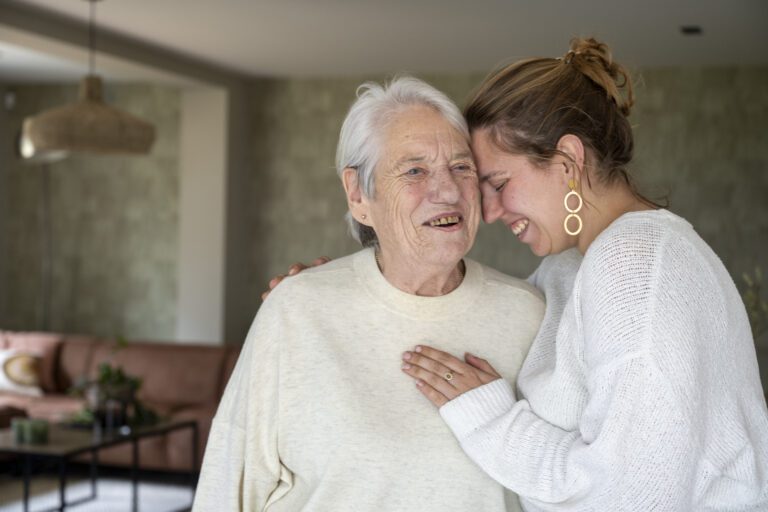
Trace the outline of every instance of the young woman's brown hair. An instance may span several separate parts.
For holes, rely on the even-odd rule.
[[[634,195],[650,206],[662,206],[639,194],[626,166],[632,160],[634,143],[631,126],[628,119],[634,99],[630,76],[624,67],[613,61],[609,47],[593,38],[572,40],[569,51],[562,58],[533,58],[511,64],[494,72],[485,79],[465,109],[465,114],[470,130],[488,128],[498,146],[505,151],[527,155],[536,163],[550,160],[557,152],[557,143],[564,134],[577,135],[588,150],[587,165],[592,169],[590,174],[608,186],[620,179],[629,185]]]

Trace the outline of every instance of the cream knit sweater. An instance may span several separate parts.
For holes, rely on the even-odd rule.
[[[371,250],[365,250],[288,279],[272,292],[258,313],[213,422],[194,506],[194,511],[250,511],[387,512],[503,512],[519,510],[518,498],[491,479],[464,455],[453,435],[410,380],[399,371],[402,352],[425,342],[462,356],[465,351],[477,351],[499,361],[499,370],[506,378],[515,379],[545,311],[540,293],[530,285],[467,260],[465,281],[455,290],[445,296],[429,298],[406,294],[391,286],[379,272]]]
[[[545,259],[531,280],[546,293],[547,316],[518,377],[519,401],[508,383],[501,379],[467,393],[445,405],[440,412],[471,458],[495,479],[520,495],[525,511],[768,511],[768,417],[759,378],[754,347],[743,303],[721,261],[684,220],[663,210],[626,214],[612,224],[591,245],[582,261],[574,250]]]

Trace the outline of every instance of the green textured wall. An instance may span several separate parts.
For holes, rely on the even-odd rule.
[[[635,127],[637,154],[635,167],[639,170],[639,178],[649,189],[668,190],[672,210],[687,218],[721,258],[734,276],[739,276],[759,265],[768,270],[768,129],[768,69],[726,69],[700,70],[646,70],[642,74],[645,84],[639,90],[636,114],[631,118]]]
[[[47,322],[41,310],[41,265],[44,252],[40,209],[45,169],[41,166],[24,164],[15,158],[2,162],[7,188],[1,191],[5,210],[4,243],[6,270],[0,291],[4,295],[6,307],[2,320],[4,329],[41,329],[154,339],[173,338],[175,330],[177,234],[179,93],[174,88],[140,85],[108,85],[106,91],[108,102],[155,123],[158,138],[150,155],[133,157],[113,156],[74,156],[49,166],[52,251],[50,310]],[[76,95],[76,87],[67,85],[13,86],[17,100],[16,108],[7,113],[11,133],[16,135],[24,117],[50,107],[73,101]]]
[[[151,156],[130,158],[79,157],[51,166],[54,256],[51,329],[156,339],[173,337],[176,303],[179,93],[173,88],[112,84],[108,88],[109,100],[158,124],[159,138]],[[735,277],[759,264],[768,272],[768,129],[768,69],[649,69],[641,72],[633,121],[637,137],[636,176],[652,192],[668,193],[672,210],[686,216],[717,252]],[[250,149],[246,165],[250,173],[245,211],[230,211],[229,224],[236,220],[248,226],[245,243],[247,262],[236,264],[238,279],[228,283],[228,296],[239,298],[237,304],[228,303],[228,340],[241,341],[260,303],[259,296],[269,277],[283,271],[289,263],[323,254],[337,257],[358,249],[346,232],[344,195],[332,164],[339,127],[361,81],[374,78],[263,80],[253,82],[247,94],[249,130],[232,136],[248,138]],[[3,328],[26,329],[39,327],[40,240],[38,216],[41,170],[3,157],[0,168],[0,222],[5,219],[0,249],[6,272],[0,276],[0,307],[5,299],[6,311],[0,318]],[[509,273],[525,277],[538,261],[500,225],[483,226],[471,255],[477,260]],[[24,116],[74,98],[74,87],[34,86],[16,88],[18,105],[6,115],[13,134]],[[423,77],[462,103],[483,74]]]
[[[672,210],[686,217],[717,252],[735,277],[759,264],[768,271],[768,131],[764,127],[768,119],[768,69],[723,69],[700,70],[650,69],[638,73],[637,105],[632,117],[637,136],[635,169],[639,181],[653,194],[668,194]],[[360,79],[277,81],[253,94],[254,128],[253,200],[250,215],[254,222],[252,250],[251,298],[254,311],[258,305],[258,296],[270,276],[283,272],[289,263],[325,254],[335,257],[354,251],[357,247],[346,233],[342,218],[345,211],[344,197],[333,167],[337,133]],[[500,225],[482,226],[471,257],[513,275],[527,276],[538,261]],[[423,76],[461,104],[483,75],[474,74],[457,76]]]

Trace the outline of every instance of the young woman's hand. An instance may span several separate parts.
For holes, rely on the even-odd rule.
[[[261,299],[264,301],[271,291],[286,277],[295,275],[308,268],[322,265],[332,260],[326,256],[321,256],[312,261],[309,266],[302,263],[296,263],[290,266],[287,274],[280,274],[271,279],[268,284],[268,290],[261,294]]]
[[[468,353],[465,354],[465,362],[445,352],[423,345],[415,346],[414,351],[408,351],[403,354],[402,371],[415,379],[418,388],[435,406],[440,407],[449,401],[466,392],[493,381],[501,377],[487,361]]]

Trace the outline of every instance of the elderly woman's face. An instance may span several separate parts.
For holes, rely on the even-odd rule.
[[[474,241],[480,217],[479,193],[476,169],[468,142],[442,115],[428,107],[413,107],[399,113],[389,125],[384,137],[383,150],[375,174],[376,198],[370,201],[370,220],[379,240],[381,250],[391,257],[404,258],[413,264],[441,265],[456,264],[470,249]]]

